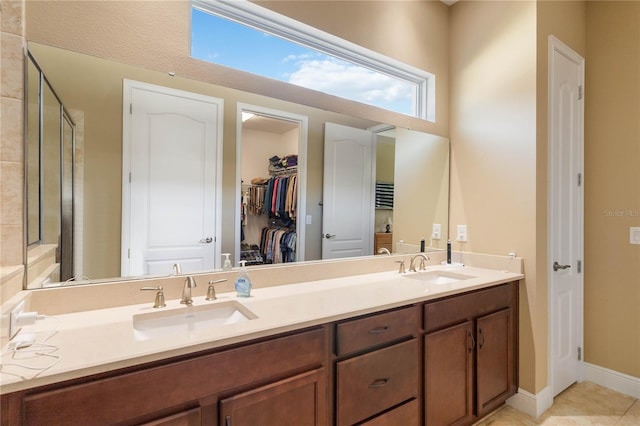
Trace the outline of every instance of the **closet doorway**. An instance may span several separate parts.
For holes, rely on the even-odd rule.
[[[306,157],[308,126],[308,117],[254,105],[238,103],[237,112],[236,177],[237,208],[235,238],[234,267],[241,260],[246,260],[248,265],[286,263],[304,260],[306,205]]]

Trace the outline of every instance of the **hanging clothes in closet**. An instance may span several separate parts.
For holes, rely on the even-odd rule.
[[[280,218],[285,224],[290,225],[286,222],[295,222],[297,211],[297,189],[298,174],[292,174],[290,175],[276,176],[269,180],[265,191],[264,204],[264,208],[270,218]]]
[[[276,227],[265,227],[262,231],[260,249],[265,263],[282,263],[295,262],[296,258],[296,243],[297,237],[296,232],[288,228]]]

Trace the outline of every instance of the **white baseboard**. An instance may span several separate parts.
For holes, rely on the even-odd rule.
[[[624,374],[619,372],[595,365],[584,362],[584,380],[589,381],[608,388],[640,399],[640,378]]]
[[[551,390],[549,387],[545,387],[542,391],[534,395],[522,389],[518,389],[518,393],[517,393],[506,401],[506,404],[518,410],[535,418],[537,418],[553,404],[553,399]]]

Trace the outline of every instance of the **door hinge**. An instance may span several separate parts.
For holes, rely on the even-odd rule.
[[[582,100],[583,98],[583,87],[584,86],[580,85],[578,87],[578,100]]]
[[[132,103],[130,103],[130,114],[132,114]]]
[[[579,260],[577,262],[577,273],[582,273],[582,262],[583,261]]]
[[[577,349],[577,358],[579,361],[582,360],[582,349],[583,348],[579,347]]]
[[[132,176],[131,172],[129,172],[128,177],[129,183],[133,182],[132,181]]]
[[[128,249],[127,257],[130,259],[130,249]]]
[[[580,173],[578,173],[577,182],[579,188],[582,184],[582,174]]]

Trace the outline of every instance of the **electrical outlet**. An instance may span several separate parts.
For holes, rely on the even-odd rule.
[[[18,316],[25,311],[25,301],[22,299],[10,313],[9,338],[13,337],[20,329],[17,323]]]
[[[630,227],[630,244],[635,244],[640,245],[640,227]]]
[[[439,240],[441,237],[441,224],[433,224],[432,229],[432,239],[437,240]]]
[[[466,242],[467,240],[467,225],[457,225],[456,240],[456,241],[461,242]]]

